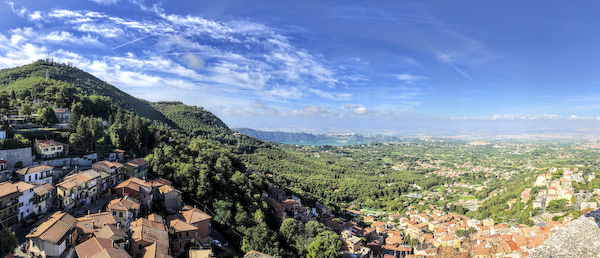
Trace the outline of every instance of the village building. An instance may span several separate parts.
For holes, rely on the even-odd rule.
[[[145,180],[148,168],[148,162],[142,158],[138,158],[133,160],[132,160],[124,164],[124,169],[126,176],[133,177],[134,177]]]
[[[37,183],[42,184],[47,183],[52,184],[52,180],[53,172],[52,174],[53,167],[45,165],[36,165],[27,167],[20,169],[15,172],[18,176],[21,181],[28,183]]]
[[[73,251],[70,247],[74,244],[77,238],[76,224],[77,222],[76,218],[64,212],[58,211],[52,215],[49,219],[36,228],[26,236],[29,242],[30,252],[37,256],[56,257],[60,257],[64,254]]]
[[[34,148],[37,154],[37,157],[43,159],[59,157],[63,157],[69,154],[69,145],[52,140],[37,140],[34,144]]]
[[[9,182],[2,182],[0,185],[0,223],[5,226],[11,226],[18,223],[19,216],[19,199],[20,193],[16,186]]]

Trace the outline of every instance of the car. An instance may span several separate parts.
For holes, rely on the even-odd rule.
[[[219,240],[214,239],[216,240],[214,240],[215,244],[219,247],[222,247],[222,245]]]

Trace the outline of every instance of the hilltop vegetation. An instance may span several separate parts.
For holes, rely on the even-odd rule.
[[[289,132],[267,131],[263,131],[246,128],[234,128],[238,132],[261,140],[284,143],[304,143],[304,142],[312,144],[319,143],[329,144],[333,142],[348,144],[356,144],[376,142],[404,142],[408,139],[393,136],[379,135],[344,134],[327,134],[307,133]]]

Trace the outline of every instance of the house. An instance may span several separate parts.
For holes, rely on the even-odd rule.
[[[152,184],[136,177],[133,177],[129,179],[116,186],[116,193],[119,198],[125,195],[128,195],[139,200],[142,206],[148,207],[153,199]]]
[[[320,210],[320,213],[323,214],[330,215],[332,214],[332,210],[326,206],[317,202],[316,201],[315,205],[318,210]]]
[[[95,229],[105,225],[116,225],[116,221],[112,215],[108,212],[101,212],[94,214],[89,214],[82,217],[77,218],[77,224],[76,224],[78,236],[77,243],[84,242],[92,237],[94,233]]]
[[[74,244],[77,237],[76,225],[77,221],[74,217],[64,212],[58,211],[52,215],[49,219],[36,228],[26,236],[29,242],[30,250],[35,256],[39,256],[43,254],[47,257],[57,257],[61,256],[65,253],[69,253],[71,245]]]
[[[156,192],[154,196],[155,196],[155,200],[159,203],[166,209],[168,213],[173,213],[181,209],[183,205],[182,193],[178,190],[169,185],[163,185],[158,187]]]
[[[211,216],[200,210],[192,206],[186,205],[180,210],[177,214],[169,216],[169,222],[175,218],[180,219],[193,226],[197,228],[194,234],[195,240],[202,244],[208,244],[210,241],[210,222]]]
[[[101,178],[100,174],[98,172],[91,170],[87,170],[76,174],[65,177],[63,182],[56,185],[57,189],[57,194],[61,202],[61,206],[67,209],[73,208],[77,206],[83,206],[87,205],[98,198],[98,189]]]
[[[94,237],[84,242],[79,244],[75,247],[76,253],[79,258],[132,258],[125,250],[121,249],[115,244],[113,240],[99,237]]]
[[[116,149],[111,153],[109,153],[108,161],[124,161],[124,156],[125,152],[124,150]]]
[[[170,216],[168,219],[168,224],[170,229],[174,232],[174,236],[170,238],[171,250],[175,253],[177,253],[184,250],[185,245],[191,240],[196,238],[198,235],[198,228],[192,225],[181,219],[177,218],[177,216]]]
[[[64,157],[64,156],[68,155],[69,151],[69,145],[52,140],[37,140],[34,144],[34,148],[36,151],[38,159],[39,158],[45,159],[46,158]]]
[[[107,211],[111,212],[115,220],[123,229],[128,230],[129,226],[133,219],[137,217],[140,209],[140,204],[138,200],[130,196],[127,195],[120,198],[115,199],[110,202],[107,207]]]
[[[0,223],[5,226],[11,226],[18,223],[19,205],[19,199],[20,193],[16,186],[9,182],[2,182],[0,185]]]
[[[142,158],[138,158],[136,159],[135,159],[125,163],[124,166],[125,172],[127,176],[134,177],[145,180],[148,168],[148,162]]]
[[[52,200],[55,195],[55,187],[47,183],[45,184],[37,184],[33,190],[34,194],[34,198],[33,211],[38,215],[47,213],[49,208],[52,208],[53,206]]]
[[[42,184],[47,183],[52,184],[52,180],[53,172],[52,174],[53,167],[45,165],[36,165],[23,168],[20,169],[15,172],[18,176],[21,181],[28,183],[37,183]]]
[[[145,248],[154,245],[159,245],[154,247],[149,251],[154,252],[158,251],[164,255],[169,255],[169,237],[167,229],[164,224],[147,218],[141,218],[131,223],[130,249],[130,253],[137,258],[147,257],[146,254]],[[148,257],[153,257],[151,254]]]
[[[56,193],[58,197],[59,203],[59,208],[70,209],[75,208],[78,202],[79,198],[79,193],[81,185],[85,183],[77,177],[73,177],[66,180],[56,185]]]
[[[28,217],[33,213],[34,209],[34,185],[24,182],[20,181],[13,184],[20,193],[19,200],[19,220],[22,220]]]
[[[157,242],[145,247],[142,255],[141,258],[173,258],[173,257],[169,255],[169,247],[165,245]]]
[[[97,172],[93,170],[86,170],[70,176],[65,177],[65,180],[68,180],[72,178],[77,178],[83,183],[78,185],[79,189],[78,190],[79,197],[78,195],[77,200],[81,202],[82,205],[86,205],[97,199],[99,194],[99,190],[101,179],[101,175]]]
[[[92,169],[98,172],[104,172],[108,174],[109,176],[109,180],[105,183],[107,183],[107,188],[111,188],[120,183],[123,181],[123,169],[124,165],[118,162],[102,161],[97,162],[92,164]]]
[[[349,252],[354,253],[358,252],[363,246],[361,239],[355,236],[351,236],[344,241],[344,244]]]
[[[55,107],[54,112],[59,121],[64,124],[69,123],[70,119],[72,115],[68,108],[56,108]]]
[[[98,227],[94,231],[94,236],[100,238],[111,239],[119,248],[124,249],[125,249],[125,241],[126,243],[128,237],[126,233],[124,233],[121,229],[120,230],[118,225],[109,224]]]

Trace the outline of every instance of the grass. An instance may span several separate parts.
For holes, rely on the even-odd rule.
[[[385,214],[385,212],[381,210],[374,209],[368,208],[361,208],[360,211],[361,212],[364,214],[371,215],[379,216],[383,214]]]
[[[478,199],[476,197],[472,196],[460,196],[459,200],[460,199],[468,200],[471,199]]]

